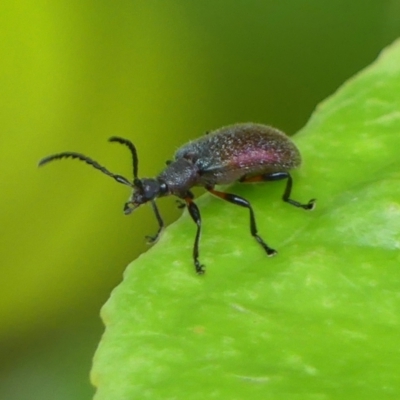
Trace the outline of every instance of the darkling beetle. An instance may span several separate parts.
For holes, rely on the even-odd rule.
[[[195,186],[201,186],[217,197],[248,209],[250,213],[250,233],[264,249],[268,256],[276,255],[276,251],[267,245],[257,232],[254,211],[247,200],[237,195],[216,190],[214,185],[229,184],[235,181],[248,182],[287,180],[282,200],[294,206],[308,210],[314,209],[315,199],[311,199],[306,205],[290,198],[292,187],[292,178],[288,171],[301,165],[301,155],[293,143],[283,132],[268,126],[252,123],[240,123],[221,128],[186,144],[177,150],[173,161],[168,161],[165,169],[155,178],[138,178],[138,158],[136,148],[129,140],[118,137],[111,137],[108,141],[123,144],[130,149],[133,160],[133,182],[120,175],[114,174],[87,156],[73,152],[65,152],[48,156],[39,161],[39,167],[53,160],[71,157],[83,161],[119,182],[133,188],[132,194],[124,206],[124,213],[129,214],[141,205],[150,202],[159,225],[157,233],[153,236],[147,236],[150,243],[156,242],[164,226],[163,221],[155,201],[159,197],[174,195],[183,200],[182,207],[187,206],[190,215],[197,227],[193,250],[193,258],[196,272],[201,275],[206,271],[199,260],[199,242],[201,230],[201,217],[198,207],[193,201],[194,196],[190,189]]]

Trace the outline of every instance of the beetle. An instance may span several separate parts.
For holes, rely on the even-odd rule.
[[[200,212],[195,202],[191,187],[201,186],[218,198],[248,209],[250,214],[250,233],[270,257],[278,253],[266,243],[258,234],[254,212],[250,202],[240,196],[215,189],[216,185],[232,183],[236,181],[245,183],[252,182],[286,180],[286,185],[282,199],[293,206],[307,210],[313,209],[315,205],[315,198],[304,204],[290,198],[293,182],[289,170],[299,167],[301,163],[300,152],[291,140],[282,132],[272,127],[254,123],[238,123],[209,132],[204,136],[185,144],[176,151],[173,161],[167,161],[165,169],[155,178],[138,178],[138,159],[136,147],[131,141],[118,137],[111,137],[108,141],[119,143],[129,148],[133,162],[133,182],[118,174],[112,173],[92,159],[82,154],[73,152],[64,152],[48,156],[39,161],[39,167],[51,161],[68,157],[83,161],[119,182],[132,188],[132,192],[124,207],[124,213],[127,215],[143,204],[150,203],[158,223],[158,230],[154,236],[147,236],[150,243],[156,242],[164,226],[164,223],[156,203],[157,198],[173,195],[183,200],[181,207],[187,207],[190,215],[197,226],[193,249],[193,260],[196,272],[202,275],[206,270],[199,260],[199,243],[202,223]]]

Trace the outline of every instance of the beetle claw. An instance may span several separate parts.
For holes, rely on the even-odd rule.
[[[196,272],[199,275],[203,275],[205,272],[205,266],[201,264],[196,260],[195,266]]]
[[[307,210],[314,210],[316,207],[316,199],[313,199],[309,200],[308,204],[304,207]]]
[[[150,235],[146,235],[145,237],[147,240],[147,244],[153,244],[158,241],[159,235],[152,236]]]

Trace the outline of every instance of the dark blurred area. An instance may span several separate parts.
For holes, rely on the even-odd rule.
[[[126,148],[106,142],[114,134],[131,139],[139,149],[139,176],[152,176],[162,169],[177,147],[209,130],[233,123],[251,121],[271,124],[292,135],[304,125],[318,103],[330,94],[348,78],[374,60],[382,49],[400,35],[400,0],[311,1],[219,0],[196,2],[178,1],[40,1],[34,2],[5,0],[0,4],[1,38],[1,189],[0,386],[0,399],[88,399],[94,394],[89,379],[91,360],[103,330],[98,312],[112,290],[121,280],[125,266],[147,248],[144,237],[158,228],[150,208],[144,207],[128,218],[121,211],[129,193],[125,187],[82,163],[69,160],[55,162],[38,170],[37,161],[44,156],[63,151],[78,151],[95,159],[112,171],[131,178],[131,158]],[[173,198],[160,201],[161,210],[168,224],[180,215]]]

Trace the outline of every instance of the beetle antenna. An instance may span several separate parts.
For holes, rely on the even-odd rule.
[[[77,159],[85,162],[90,165],[99,170],[103,173],[113,178],[118,182],[129,186],[133,186],[127,179],[122,176],[112,173],[102,166],[95,161],[88,157],[79,153],[71,152],[64,152],[57,154],[51,155],[44,158],[39,161],[38,166],[42,166],[52,161],[64,158],[68,158]]]
[[[112,136],[114,137],[109,138],[109,142],[116,142],[122,144],[126,146],[130,149],[132,155],[133,167],[133,177],[135,181],[138,177],[138,159],[137,152],[136,148],[132,142],[126,139],[120,137]]]

